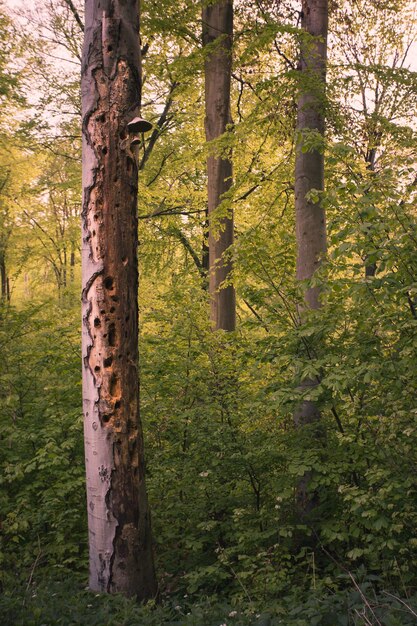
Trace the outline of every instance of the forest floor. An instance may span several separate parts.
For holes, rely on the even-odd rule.
[[[166,597],[159,603],[150,602],[144,607],[119,595],[112,596],[90,592],[78,574],[72,575],[67,572],[58,572],[54,578],[46,577],[35,583],[31,576],[26,584],[5,590],[0,597],[0,623],[4,626],[196,626],[409,626],[417,624],[417,597],[402,599],[384,591],[377,593],[368,580],[356,588],[334,593],[324,589],[310,589],[300,595],[300,591],[295,589],[266,608],[249,602],[237,604],[232,604],[220,596],[187,595]]]

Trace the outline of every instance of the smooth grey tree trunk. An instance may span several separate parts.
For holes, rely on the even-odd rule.
[[[103,592],[118,592],[143,599],[155,597],[157,589],[153,559],[150,519],[145,483],[143,444],[139,410],[138,367],[138,338],[137,199],[137,161],[126,126],[139,111],[141,79],[139,37],[139,13],[137,0],[86,0],[85,35],[82,66],[83,158],[82,255],[83,287],[82,293],[83,327],[83,398],[90,558],[90,589]]]
[[[297,138],[295,172],[295,198],[297,253],[296,266],[296,276],[299,281],[309,281],[318,269],[327,249],[325,212],[321,202],[312,202],[307,196],[313,189],[321,191],[324,189],[324,159],[323,150],[318,149],[303,151],[306,136],[313,131],[323,138],[325,127],[325,93],[328,19],[328,0],[302,0],[302,28],[305,32],[301,42],[300,73],[300,92],[297,111]],[[320,421],[320,412],[315,402],[307,399],[300,403],[294,414],[294,422],[299,427]],[[306,514],[316,506],[317,498],[315,494],[311,494],[308,489],[309,475],[305,475],[298,487],[298,501],[302,514]],[[300,316],[302,321],[307,309],[319,309],[321,290],[319,286],[307,286],[304,291],[304,303],[300,308]],[[301,381],[300,386],[301,391],[307,392],[317,386],[318,381],[312,377]]]
[[[225,253],[233,243],[233,214],[218,220],[212,220],[213,213],[222,201],[222,197],[232,186],[232,162],[230,156],[220,158],[210,154],[207,161],[208,187],[209,253],[209,273],[210,317],[214,328],[230,331],[235,330],[235,291],[232,284],[221,288],[223,282],[230,280],[232,265],[231,259]],[[205,65],[205,124],[206,140],[210,142],[225,133],[227,125],[231,123],[230,97],[232,61],[233,15],[233,0],[222,0],[208,5],[204,3],[202,11],[203,44],[206,48]]]

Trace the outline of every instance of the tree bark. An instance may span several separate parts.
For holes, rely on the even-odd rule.
[[[366,166],[368,171],[375,172],[375,166],[376,154],[377,150],[376,145],[371,147],[371,142],[375,141],[375,137],[373,137],[373,133],[370,133],[369,144],[370,144],[365,157]],[[375,276],[377,268],[376,263],[370,263],[368,254],[365,258],[365,278],[371,278]],[[365,232],[365,239],[367,244],[371,243],[372,237],[372,229],[373,228],[369,227]]]
[[[75,247],[72,241],[71,245],[70,262],[70,280],[73,284],[75,276],[74,274],[75,262]]]
[[[297,111],[297,139],[295,169],[295,198],[297,253],[296,266],[296,276],[299,281],[309,281],[318,269],[327,249],[325,212],[321,202],[312,202],[307,196],[313,189],[321,191],[324,189],[324,157],[322,149],[304,150],[306,136],[313,131],[323,138],[325,127],[325,96],[328,14],[328,0],[302,0],[302,28],[305,32],[302,36],[299,68],[301,73],[300,82],[301,87]],[[320,411],[315,402],[307,399],[300,403],[294,414],[295,426],[300,427],[320,421]],[[307,515],[317,504],[317,495],[308,492],[309,475],[305,475],[300,482],[298,488],[298,502],[302,513]],[[300,309],[301,321],[307,309],[318,310],[321,306],[320,298],[321,292],[320,287],[307,286],[304,291],[304,303]],[[308,378],[301,381],[299,389],[305,393],[317,386],[318,382],[315,378]]]
[[[225,253],[233,243],[233,214],[218,220],[213,219],[213,214],[232,184],[232,162],[230,156],[220,158],[214,155],[209,155],[207,162],[208,189],[209,243],[209,268],[210,317],[215,329],[231,331],[235,329],[235,291],[233,285],[220,286],[231,279],[232,263]],[[233,15],[233,0],[221,0],[209,5],[203,5],[202,13],[203,35],[203,45],[210,47],[206,50],[205,65],[205,124],[206,140],[210,142],[225,133],[227,125],[231,123],[230,99],[232,60]]]
[[[205,210],[205,218],[203,224],[203,235],[201,255],[201,265],[205,274],[203,281],[203,287],[206,291],[209,287],[208,280],[209,282],[209,272],[210,268],[209,263],[209,257],[208,234],[209,226],[208,209],[208,205]]]
[[[90,588],[95,591],[118,592],[143,599],[155,597],[157,589],[153,559],[150,519],[145,482],[142,432],[139,414],[138,363],[138,338],[137,201],[137,160],[130,143],[127,124],[139,112],[141,79],[139,37],[139,16],[137,0],[86,0],[85,33],[82,68],[83,150],[82,258],[83,282],[82,298],[83,316],[83,399],[90,557]]]
[[[1,297],[3,301],[9,301],[10,299],[9,287],[7,273],[6,268],[5,255],[3,251],[0,256],[0,271],[1,293]]]

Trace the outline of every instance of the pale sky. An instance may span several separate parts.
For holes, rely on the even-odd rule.
[[[34,9],[42,6],[42,0],[0,0],[3,5],[11,10],[19,8]],[[417,40],[411,45],[405,66],[406,67],[413,71],[417,71]],[[57,48],[56,57],[62,57],[62,63],[65,63],[65,59],[70,59],[68,51],[64,49],[58,50],[58,45]],[[409,6],[416,16],[417,13],[417,0],[410,0]],[[61,61],[57,58],[55,62],[59,68]],[[143,4],[146,4],[146,0],[143,0]],[[194,2],[197,0],[189,0]]]

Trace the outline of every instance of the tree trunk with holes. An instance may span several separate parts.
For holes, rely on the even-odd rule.
[[[87,0],[82,68],[83,148],[82,263],[83,279],[82,301],[83,331],[83,397],[90,559],[90,589],[102,592],[118,592],[141,599],[153,598],[157,590],[153,560],[150,517],[145,484],[143,444],[139,410],[138,369],[138,328],[137,209],[138,173],[136,157],[126,126],[139,111],[141,86],[138,0]]]
[[[305,150],[305,142],[312,132],[318,134],[316,140],[320,141],[325,129],[325,99],[328,11],[328,0],[302,0],[302,27],[300,63],[300,90],[297,113],[297,139],[295,169],[295,197],[297,250],[296,273],[298,281],[310,281],[318,268],[327,250],[325,212],[321,202],[313,202],[309,195],[312,189],[322,191],[324,187],[324,159],[323,152],[321,148]],[[297,408],[294,414],[294,420],[297,427],[318,423],[320,419],[320,412],[316,402],[305,398]],[[317,494],[309,492],[310,475],[306,474],[300,482],[298,488],[298,501],[302,514],[308,514],[317,504]],[[307,286],[304,290],[304,302],[300,308],[301,322],[305,317],[308,309],[318,310],[321,306],[321,290],[319,286]],[[319,384],[316,378],[302,379],[299,390],[308,394]],[[313,336],[306,359],[311,358],[317,348]]]
[[[210,315],[214,328],[229,331],[235,330],[235,291],[233,285],[221,286],[231,280],[232,262],[227,252],[233,241],[233,214],[230,213],[218,220],[213,218],[216,209],[220,204],[225,193],[229,191],[232,184],[232,162],[230,156],[209,155],[207,162],[208,186],[209,248],[209,271]],[[205,123],[206,139],[209,143],[225,133],[227,125],[231,123],[230,96],[232,61],[233,13],[233,0],[224,0],[208,5],[204,4],[202,12],[203,44],[206,48],[205,65]]]

